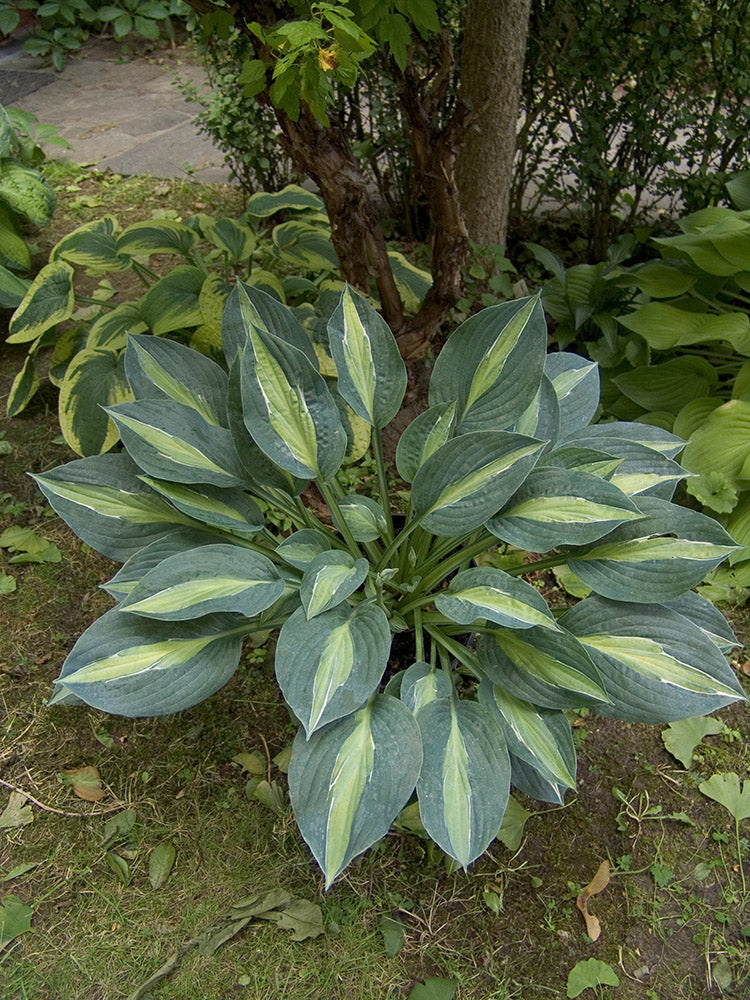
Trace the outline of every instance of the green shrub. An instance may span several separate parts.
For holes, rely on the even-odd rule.
[[[465,868],[498,834],[512,784],[539,799],[560,803],[575,783],[575,753],[567,711],[584,706],[617,718],[653,723],[703,714],[743,696],[722,651],[735,642],[721,614],[689,589],[736,548],[713,520],[669,502],[683,471],[672,459],[681,442],[660,428],[628,423],[588,426],[598,404],[597,366],[569,353],[546,354],[546,321],[537,297],[502,303],[474,315],[454,331],[433,367],[428,408],[405,429],[395,454],[398,473],[410,486],[403,525],[395,528],[379,431],[399,412],[408,379],[393,334],[368,302],[346,288],[328,324],[328,345],[338,376],[322,376],[311,341],[290,310],[259,289],[240,283],[230,295],[222,320],[223,366],[162,337],[130,336],[123,366],[133,399],[107,409],[123,436],[124,453],[84,458],[35,478],[52,505],[85,542],[125,564],[105,587],[119,602],[80,637],[63,666],[53,702],[87,704],[118,715],[156,715],[185,709],[220,689],[238,668],[243,635],[279,629],[275,672],[285,700],[300,723],[288,772],[291,800],[300,829],[330,884],[352,859],[382,837],[416,792],[426,834]],[[340,414],[344,402],[369,426],[379,497],[344,491],[339,472],[348,444]],[[569,566],[595,593],[559,616],[524,576],[554,566]],[[259,500],[280,512],[295,528],[284,536],[260,513]],[[331,515],[305,502],[313,479]],[[553,553],[528,564],[523,550]],[[491,549],[497,567],[475,563]]]

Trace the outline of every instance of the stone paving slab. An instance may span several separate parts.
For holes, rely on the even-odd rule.
[[[50,145],[45,151],[56,158],[90,164],[122,174],[148,174],[160,178],[188,177],[200,181],[222,183],[229,182],[229,169],[223,165],[223,155],[206,137],[199,135],[192,120],[198,109],[186,101],[175,85],[173,67],[140,58],[124,61],[110,58],[106,45],[89,44],[81,57],[69,60],[62,73],[54,73],[36,59],[20,54],[3,54],[0,71],[31,73],[53,77],[45,85],[14,102],[18,106],[34,113],[41,122],[53,124],[73,148],[69,150]],[[205,76],[199,67],[180,66],[181,75],[198,83],[205,83]]]

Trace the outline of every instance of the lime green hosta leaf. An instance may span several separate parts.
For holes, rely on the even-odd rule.
[[[560,408],[560,424],[563,436],[568,436],[576,430],[586,427],[595,416],[599,404],[600,390],[599,366],[577,355],[565,352],[548,353],[545,363],[545,373],[552,383]]]
[[[121,605],[122,611],[167,621],[180,621],[218,612],[235,612],[251,618],[268,608],[282,596],[285,585],[271,561],[264,556],[236,545],[217,544],[201,547],[198,562],[194,551],[183,552],[169,557],[147,572]]]
[[[303,725],[308,738],[319,728],[358,709],[375,690],[384,672],[390,651],[391,633],[385,613],[375,605],[362,603],[354,607],[342,605],[308,620],[303,608],[298,609],[285,623],[280,631],[276,653],[276,675],[285,698]]]
[[[141,480],[166,499],[175,507],[194,520],[210,527],[244,536],[253,535],[264,528],[264,516],[257,504],[242,490],[202,485],[198,487],[155,479],[147,476],[142,476]]]
[[[424,528],[439,536],[459,535],[474,530],[500,509],[526,478],[540,456],[544,444],[526,436],[499,431],[464,434],[448,442],[431,455],[417,473],[412,489],[412,505]]]
[[[324,381],[302,352],[279,338],[251,326],[248,330],[248,339],[241,361],[241,386],[245,425],[260,449],[278,466],[297,477],[329,479],[339,468],[346,452],[347,440],[336,404]]]
[[[226,538],[218,532],[196,527],[174,527],[131,555],[117,573],[101,587],[117,600],[121,600],[131,593],[135,586],[149,571],[171,556],[191,550],[191,554],[195,565],[199,564],[200,554],[195,550],[206,545],[214,545],[226,542]]]
[[[24,343],[37,340],[46,331],[71,317],[74,311],[73,268],[64,261],[57,261],[44,266],[29,288],[10,321],[7,343]]]
[[[676,416],[672,429],[675,434],[687,441],[695,431],[702,427],[710,414],[722,404],[722,399],[715,396],[709,396],[692,400],[684,405]]]
[[[125,447],[144,472],[155,478],[184,483],[202,483],[230,487],[246,485],[246,478],[229,430],[207,422],[191,407],[166,398],[162,399],[142,399],[108,408],[108,412],[118,426]]]
[[[227,364],[230,368],[236,356],[247,344],[249,327],[255,327],[262,332],[269,333],[302,351],[316,372],[320,371],[318,359],[310,338],[293,312],[273,296],[250,284],[238,282],[228,297],[222,320],[222,345]]]
[[[386,520],[382,506],[371,498],[357,494],[352,494],[343,498],[339,502],[341,514],[354,539],[359,542],[366,542],[378,539],[383,535],[386,529]]]
[[[453,332],[440,353],[431,377],[429,399],[430,405],[457,401],[457,425],[460,433],[505,428],[514,423],[528,407],[540,385],[544,368],[547,331],[542,307],[537,297],[504,303],[486,309],[467,320]]]
[[[130,558],[135,552],[179,526],[194,524],[147,487],[139,478],[141,471],[125,453],[118,453],[77,460],[34,478],[53,508],[82,540],[105,555],[123,562]]]
[[[295,740],[288,776],[291,801],[300,830],[324,873],[327,888],[352,859],[386,835],[392,823],[413,792],[422,763],[422,749],[418,725],[411,712],[397,699],[384,695],[379,695],[356,713],[329,724],[306,741],[301,730]]]
[[[529,584],[497,569],[487,568],[476,568],[460,572],[451,580],[449,588],[436,596],[435,604],[440,612],[459,624],[469,624],[483,619],[511,629],[524,629],[536,626],[554,631],[560,631],[544,598]]]
[[[56,201],[56,197],[53,189],[38,172],[11,159],[0,162],[0,200],[15,212],[25,217],[34,225],[45,226],[50,223]]]
[[[693,287],[697,279],[696,275],[684,269],[685,263],[659,261],[653,260],[630,269],[621,277],[643,291],[652,299],[673,298],[681,295]]]
[[[366,559],[356,559],[346,551],[333,550],[324,552],[315,557],[305,570],[300,587],[300,598],[308,620],[339,605],[360,587],[368,575],[370,564]]]
[[[125,370],[136,399],[147,398],[168,398],[192,408],[208,423],[227,427],[226,400],[228,386],[226,373],[214,362],[202,355],[174,341],[148,336],[130,336],[125,357]]]
[[[177,254],[185,256],[193,250],[197,241],[196,232],[184,223],[164,219],[137,221],[119,235],[116,246],[117,254],[142,257],[149,257],[154,254]]]
[[[413,663],[402,675],[399,698],[416,715],[419,710],[427,704],[439,698],[443,699],[450,698],[453,692],[453,684],[449,674],[443,670],[437,670],[424,662]]]
[[[99,274],[122,270],[130,266],[130,257],[117,251],[117,235],[119,231],[119,224],[115,216],[106,216],[100,219],[82,225],[59,241],[50,254],[50,260],[61,259],[84,268],[91,274]]]
[[[489,530],[499,538],[527,551],[544,552],[560,545],[579,545],[595,541],[623,522],[638,520],[643,516],[635,503],[613,484],[597,476],[578,471],[548,468],[537,468],[532,472],[504,509],[487,523]]]
[[[86,339],[86,346],[92,349],[96,348],[118,350],[125,348],[128,340],[128,335],[143,333],[147,328],[141,317],[139,304],[134,302],[125,302],[104,313],[90,325]]]
[[[728,341],[741,354],[750,353],[750,318],[744,312],[730,312],[717,315],[706,313],[691,312],[663,302],[649,302],[631,313],[616,318],[626,328],[640,335],[655,350],[666,351],[678,346],[683,346],[710,341]]]
[[[502,730],[510,753],[536,770],[542,778],[552,784],[575,789],[576,757],[570,724],[562,711],[544,710],[517,698],[485,677],[481,682],[478,693],[480,702],[493,711]]]
[[[73,451],[82,456],[99,454],[113,447],[119,436],[117,428],[107,414],[106,407],[132,400],[132,394],[125,375],[122,355],[112,351],[84,349],[76,354],[66,370],[65,375],[61,381],[58,408],[60,427],[66,441]]]
[[[246,210],[246,214],[254,218],[267,218],[279,212],[290,210],[324,212],[325,208],[322,198],[318,195],[294,184],[290,184],[277,192],[257,192],[248,199]]]
[[[39,387],[39,379],[36,373],[34,354],[29,354],[26,359],[22,368],[16,375],[13,381],[7,401],[7,412],[9,417],[13,417],[22,412],[36,393]]]
[[[302,529],[293,533],[281,542],[277,549],[277,554],[290,565],[298,569],[306,570],[315,558],[332,549],[330,539],[320,531],[313,529]]]
[[[301,264],[309,271],[317,273],[323,271],[338,272],[339,262],[332,243],[329,230],[321,226],[294,220],[275,227],[272,233],[272,238],[282,258],[297,266]]]
[[[87,704],[112,714],[134,717],[169,714],[188,708],[213,694],[229,680],[239,664],[242,635],[250,630],[245,623],[239,626],[235,615],[208,615],[198,620],[180,623],[155,621],[114,609],[97,620],[78,640],[65,662],[57,682],[58,692],[52,702],[62,700],[68,691]]]
[[[701,397],[708,396],[717,383],[718,376],[715,367],[703,358],[683,356],[660,364],[640,367],[614,378],[613,383],[630,399],[646,409],[665,411],[677,415],[686,403]]]
[[[328,323],[329,343],[338,374],[338,390],[357,414],[377,428],[382,428],[391,421],[400,408],[406,388],[407,374],[394,337],[386,322],[363,297],[346,286],[339,304]]]
[[[500,828],[508,799],[510,782],[510,763],[501,730],[490,711],[482,704],[445,698],[432,701],[419,710],[417,718],[422,736],[424,758],[417,788],[422,821],[428,833],[439,846],[465,868],[488,847]]]
[[[742,690],[726,659],[704,632],[685,617],[666,608],[615,602],[591,596],[566,612],[559,622],[576,635],[596,664],[612,703],[596,709],[602,714],[633,721],[653,722],[674,720],[709,713],[733,701],[743,698]]]
[[[189,265],[181,265],[176,267],[152,286],[141,299],[140,310],[142,318],[154,335],[159,336],[185,328],[200,326],[203,322],[203,315],[200,306],[200,295],[206,274],[200,269]]]
[[[575,708],[587,703],[597,706],[609,699],[595,666],[587,652],[574,636],[564,630],[558,631],[535,627],[521,631],[517,630],[497,629],[490,634],[480,636],[477,647],[477,653],[482,670],[490,680],[511,691],[518,697],[537,705],[553,709]]]
[[[719,524],[705,515],[654,497],[641,497],[638,502],[645,518],[619,527],[587,549],[576,552],[568,562],[574,573],[597,593],[612,600],[641,603],[648,601],[660,602],[676,598],[698,583],[736,549],[733,540]]]
[[[250,260],[255,249],[257,241],[254,231],[246,224],[228,218],[218,219],[207,217],[202,226],[203,231],[207,238],[221,251],[228,254],[231,262],[244,263]]]
[[[708,472],[719,472],[724,474],[731,485],[736,486],[738,480],[750,478],[750,472],[746,464],[750,455],[750,400],[734,399],[710,411],[701,425],[694,432],[683,453],[682,462],[687,469],[704,475]]]
[[[400,476],[409,483],[413,481],[419,469],[430,456],[449,440],[453,432],[457,404],[453,401],[433,406],[419,415],[409,424],[400,437],[396,451],[396,464]]]

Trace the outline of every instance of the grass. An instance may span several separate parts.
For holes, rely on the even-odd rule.
[[[466,873],[449,871],[442,856],[413,834],[395,832],[356,862],[328,893],[286,805],[279,814],[246,795],[247,776],[232,758],[248,750],[268,761],[269,777],[286,787],[272,759],[291,740],[292,730],[264,652],[247,647],[241,668],[230,683],[209,701],[175,717],[133,720],[110,717],[93,710],[45,706],[54,676],[78,634],[110,604],[99,587],[115,567],[80,543],[49,511],[26,473],[48,468],[72,457],[58,441],[55,393],[43,389],[23,416],[8,423],[9,454],[1,457],[0,531],[13,524],[32,527],[64,552],[61,564],[10,565],[0,549],[0,570],[17,577],[17,591],[0,599],[0,813],[13,785],[37,799],[31,824],[0,833],[0,896],[15,895],[33,908],[32,928],[0,952],[2,1000],[115,1000],[128,997],[196,933],[216,923],[234,902],[257,891],[280,887],[321,906],[326,937],[294,943],[288,933],[257,920],[208,958],[193,950],[150,994],[161,1000],[217,1000],[229,997],[358,1000],[401,1000],[417,981],[436,975],[458,983],[458,1000],[544,1000],[565,995],[567,973],[581,960],[596,957],[616,969],[621,985],[599,991],[618,1000],[694,1000],[726,990],[740,996],[750,983],[746,910],[730,814],[700,792],[699,784],[715,772],[750,773],[750,727],[744,705],[720,713],[726,729],[701,743],[687,771],[665,751],[658,729],[586,716],[575,726],[580,758],[578,791],[561,810],[536,805],[517,854],[498,843]],[[181,216],[204,210],[232,213],[238,195],[230,190],[174,181],[107,176],[70,165],[49,165],[48,174],[61,190],[57,227],[43,235],[45,252],[64,232],[109,210],[128,223],[167,205]],[[603,924],[599,942],[588,940],[575,898],[605,858],[611,862],[612,882],[589,906]],[[98,804],[83,803],[57,776],[82,765],[98,767],[107,795]],[[167,883],[155,890],[148,877],[151,852],[166,841],[174,844],[177,858]],[[112,845],[102,843],[107,822],[125,808],[137,814],[132,832]],[[405,928],[402,951],[388,958],[378,925],[385,914]],[[6,394],[25,354],[22,344],[0,358],[0,398]],[[107,860],[111,852],[127,863],[131,880],[126,885]],[[750,638],[750,616],[740,609],[734,623],[741,637]],[[746,820],[739,828],[744,852],[749,831]]]

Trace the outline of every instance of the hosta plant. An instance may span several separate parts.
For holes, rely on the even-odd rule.
[[[394,337],[368,302],[346,288],[328,325],[329,349],[338,377],[323,376],[307,335],[292,313],[259,289],[237,285],[223,315],[223,367],[177,342],[131,335],[123,363],[134,400],[110,407],[126,451],[78,460],[35,478],[53,506],[85,542],[125,564],[105,587],[119,603],[83,633],[62,667],[53,703],[84,703],[117,715],[156,715],[184,709],[216,692],[237,669],[243,636],[279,629],[274,666],[283,697],[299,724],[289,771],[289,790],[298,825],[330,884],[354,858],[383,836],[415,794],[426,833],[462,867],[480,855],[499,832],[512,784],[538,799],[559,803],[575,782],[576,761],[567,711],[585,706],[611,717],[652,723],[707,713],[743,696],[723,652],[734,640],[720,613],[689,589],[733,551],[733,541],[714,520],[669,502],[683,471],[673,460],[681,441],[657,427],[619,423],[588,426],[598,404],[597,366],[569,353],[546,354],[546,326],[538,298],[501,303],[469,318],[448,339],[432,372],[428,408],[405,429],[395,454],[399,476],[412,487],[399,517],[393,517],[380,433],[401,407],[407,379]],[[377,473],[371,493],[346,493],[338,479],[348,440],[340,415],[344,402],[369,425]],[[592,595],[559,615],[527,578],[536,571],[565,564],[592,589]],[[277,508],[294,527],[285,536],[264,520],[260,504]]]

